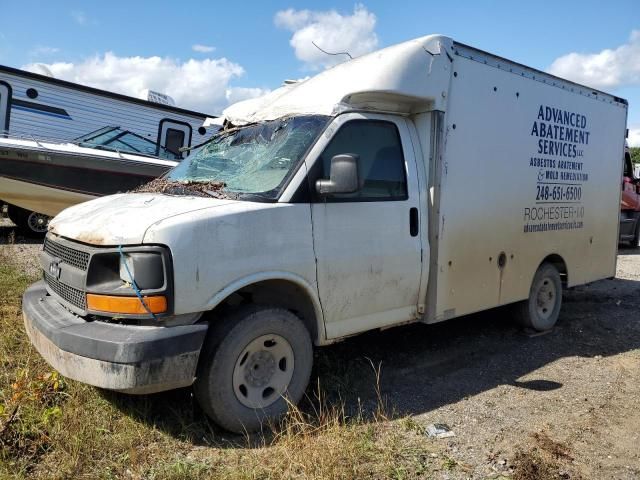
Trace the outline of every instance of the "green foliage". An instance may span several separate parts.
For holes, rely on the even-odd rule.
[[[630,151],[632,162],[636,164],[640,164],[640,147],[632,147],[631,146]]]

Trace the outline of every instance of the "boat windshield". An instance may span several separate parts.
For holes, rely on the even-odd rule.
[[[109,150],[151,156],[157,157],[170,160],[180,160],[180,156],[170,151],[154,142],[139,135],[123,129],[119,127],[108,126],[82,136],[74,140],[79,146],[91,148]]]
[[[173,169],[164,178],[169,181],[180,182],[187,184],[219,182],[224,185],[224,191],[242,195],[246,194],[275,199],[285,181],[299,163],[305,153],[320,134],[330,117],[315,115],[303,115],[283,118],[226,130],[218,133],[198,151]]]

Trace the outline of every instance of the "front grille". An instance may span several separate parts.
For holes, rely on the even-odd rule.
[[[86,296],[82,291],[62,283],[61,282],[45,272],[44,277],[46,282],[53,292],[72,305],[83,310],[86,310]]]
[[[59,258],[64,262],[81,270],[86,271],[89,263],[90,254],[86,252],[80,251],[56,242],[47,237],[44,242],[44,251],[50,255]]]

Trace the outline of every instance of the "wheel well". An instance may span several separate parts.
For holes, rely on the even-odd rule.
[[[548,263],[552,264],[556,268],[560,274],[561,279],[563,287],[567,288],[568,282],[568,271],[565,260],[558,254],[553,254],[547,256],[542,262],[541,264]]]
[[[211,315],[221,315],[239,306],[252,304],[276,306],[290,311],[300,318],[310,334],[311,338],[314,343],[320,340],[316,315],[313,302],[303,288],[289,280],[265,280],[244,287],[229,295],[210,312]]]

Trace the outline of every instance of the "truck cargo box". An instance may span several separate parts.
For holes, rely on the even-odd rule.
[[[430,321],[443,319],[517,301],[528,297],[531,280],[541,261],[549,256],[561,263],[566,285],[572,286],[615,275],[618,217],[614,212],[618,204],[627,109],[626,100],[570,82],[470,47],[454,42],[451,81],[446,111],[437,119],[439,140],[433,182],[437,195],[431,234],[434,259],[430,284],[435,290]]]

